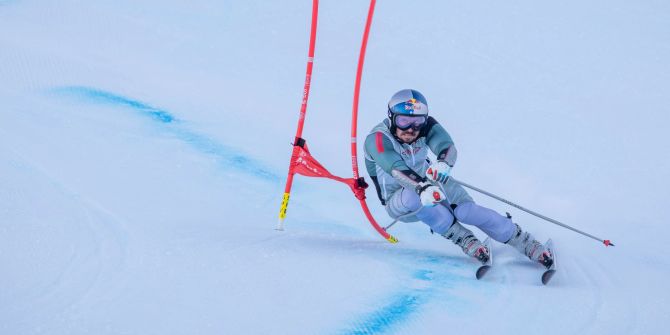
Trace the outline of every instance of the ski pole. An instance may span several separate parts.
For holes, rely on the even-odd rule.
[[[384,232],[385,231],[389,229],[399,221],[403,219],[411,216],[416,214],[421,211],[423,207],[420,207],[418,210],[404,214],[394,219],[390,224],[383,228]]]
[[[491,193],[453,178],[449,178],[454,182],[468,188],[486,195],[509,205],[535,216],[580,234],[589,237],[602,243],[606,246],[615,246],[610,240],[604,240],[587,233],[579,230],[568,225],[523,207]]]

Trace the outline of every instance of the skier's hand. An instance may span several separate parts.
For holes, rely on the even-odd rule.
[[[445,161],[438,160],[438,161],[431,164],[426,171],[426,176],[429,180],[440,183],[445,184],[450,176],[451,168],[453,167],[448,165]]]
[[[439,203],[445,200],[446,197],[440,188],[426,181],[427,182],[421,182],[417,187],[417,192],[419,195],[421,202],[424,206],[434,206]]]

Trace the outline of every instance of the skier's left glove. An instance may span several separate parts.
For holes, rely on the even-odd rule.
[[[436,205],[446,199],[446,197],[439,187],[434,185],[431,182],[426,181],[418,183],[416,190],[420,198],[422,205],[431,207]]]
[[[450,171],[451,173],[452,166],[448,165],[445,161],[438,160],[430,165],[426,171],[426,178],[432,181],[437,182],[444,184],[446,183],[450,176]]]

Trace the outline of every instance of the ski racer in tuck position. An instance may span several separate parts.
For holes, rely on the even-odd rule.
[[[464,253],[477,259],[483,263],[488,261],[490,253],[486,245],[479,241],[470,230],[460,223],[477,227],[494,240],[510,245],[529,258],[548,268],[554,263],[550,252],[529,233],[513,222],[510,217],[503,216],[492,210],[476,204],[463,187],[449,178],[451,170],[456,162],[457,153],[453,140],[446,130],[432,117],[428,116],[428,106],[425,97],[416,90],[404,89],[394,94],[388,104],[388,118],[375,126],[365,140],[364,148],[366,168],[376,188],[378,197],[392,218],[405,222],[421,221],[428,225],[432,231],[441,235],[461,247]],[[431,163],[428,158],[429,149],[438,158]]]

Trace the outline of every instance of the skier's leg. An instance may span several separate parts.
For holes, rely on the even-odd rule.
[[[466,202],[458,205],[455,209],[455,214],[459,221],[479,227],[483,231],[492,238],[500,242],[508,244],[512,246],[531,260],[538,261],[548,267],[547,262],[550,262],[551,258],[542,244],[535,239],[531,234],[522,230],[518,224],[513,223],[511,219],[501,215],[490,209],[478,205],[473,202]]]
[[[459,204],[454,211],[456,216],[459,221],[465,224],[477,226],[479,228],[494,240],[504,243],[509,241],[515,231],[515,225],[510,218],[503,216],[488,208],[480,206],[471,201],[470,201]]]
[[[415,216],[430,227],[433,231],[443,236],[462,248],[463,252],[470,256],[476,257],[484,263],[488,258],[488,251],[484,245],[476,238],[472,232],[455,221],[451,212],[447,207],[440,205],[429,207],[422,207],[419,196],[414,192],[403,188],[399,190],[390,198],[387,206],[387,210],[392,217],[397,217],[403,214],[412,212],[422,208]]]
[[[454,218],[450,211],[442,206],[426,207],[422,206],[419,196],[411,190],[401,188],[392,195],[388,201],[386,207],[387,211],[391,217],[396,218],[402,215],[422,209],[415,215],[415,220],[406,220],[409,221],[416,221],[417,219],[425,223],[435,232],[440,234],[444,234],[454,221]]]

